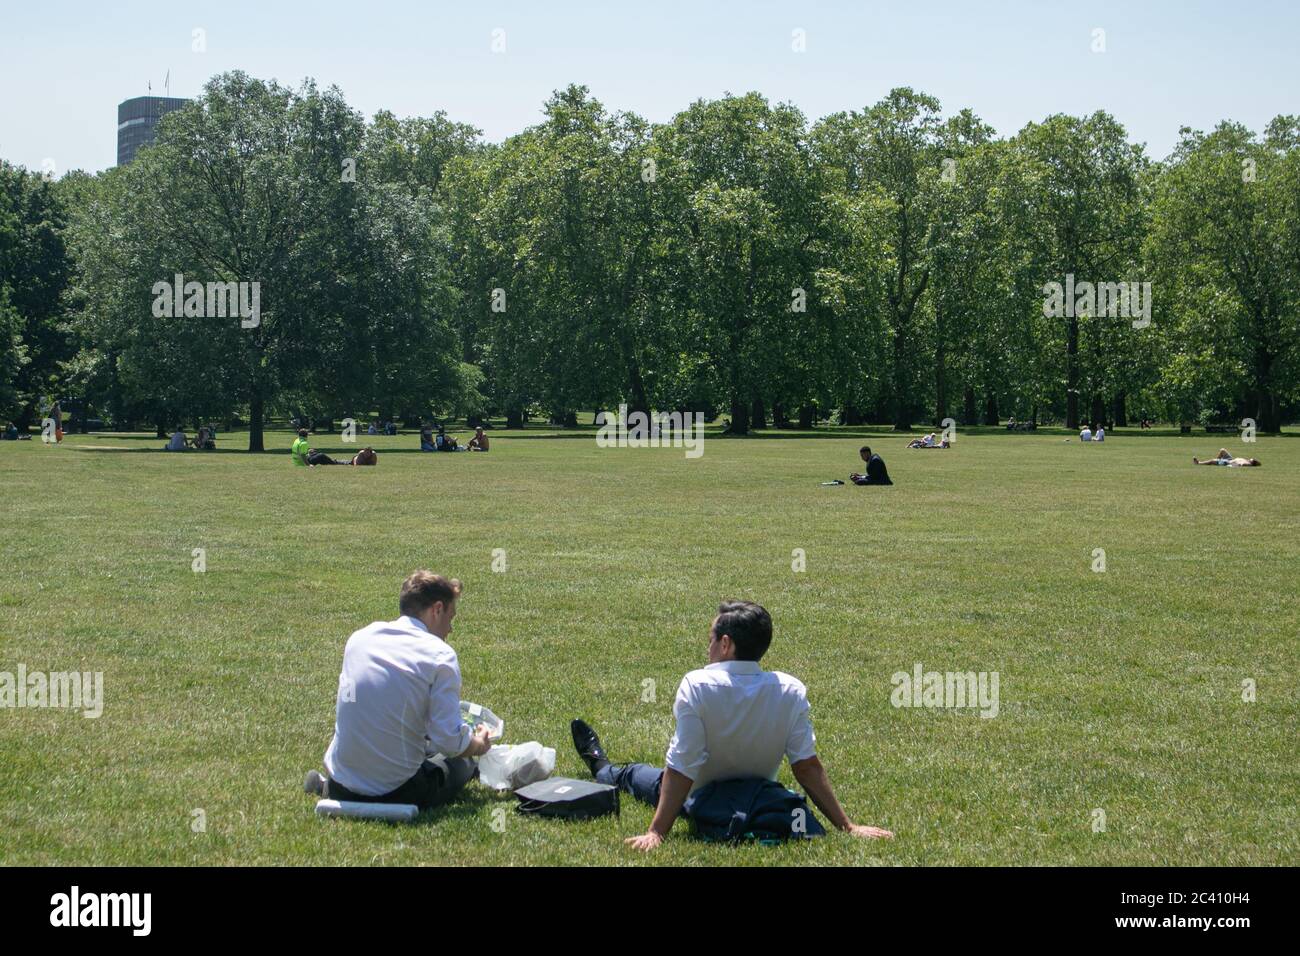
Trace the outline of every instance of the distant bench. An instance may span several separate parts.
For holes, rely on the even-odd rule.
[[[1017,422],[1006,424],[1006,430],[1011,431],[1036,431],[1037,426],[1037,422]]]
[[[1235,433],[1240,430],[1238,426],[1234,424],[1229,423],[1227,424],[1209,424],[1204,427],[1207,434],[1228,434]]]

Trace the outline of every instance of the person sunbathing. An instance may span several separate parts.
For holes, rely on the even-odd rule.
[[[1261,466],[1261,461],[1255,458],[1237,457],[1230,456],[1225,449],[1221,449],[1218,457],[1211,459],[1201,460],[1196,457],[1192,458],[1194,465],[1213,465],[1233,467],[1254,467]]]
[[[377,464],[377,454],[373,448],[367,447],[362,449],[348,461],[337,461],[324,453],[313,449],[309,449],[306,456],[306,462],[309,466],[324,465],[350,465],[361,466]]]
[[[1203,461],[1194,456],[1193,459],[1194,464],[1214,464],[1223,461],[1231,460],[1233,456],[1228,451],[1226,448],[1221,448],[1214,459],[1207,459]]]
[[[469,441],[467,447],[468,451],[474,451],[489,452],[489,439],[486,435],[483,428],[480,426],[476,428],[475,434]]]

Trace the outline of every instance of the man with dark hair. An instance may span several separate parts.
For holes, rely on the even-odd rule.
[[[308,432],[306,428],[299,428],[297,432],[297,437],[293,442],[291,446],[291,457],[294,465],[301,466],[308,466],[308,456],[311,451],[307,440],[308,436]]]
[[[336,800],[387,803],[411,803],[425,809],[451,801],[478,770],[472,758],[489,750],[488,729],[481,725],[472,729],[462,720],[460,708],[461,676],[456,653],[447,643],[461,590],[460,582],[420,569],[407,578],[399,591],[399,619],[389,622],[376,622],[353,633],[346,644],[336,703],[336,729],[324,759],[326,774],[312,769],[303,781],[306,792]]]
[[[777,671],[764,671],[758,664],[772,640],[772,618],[762,606],[749,601],[728,601],[721,604],[709,630],[708,667],[689,672],[680,683],[673,708],[677,726],[666,753],[666,770],[639,763],[617,765],[610,762],[596,732],[580,718],[570,722],[576,750],[598,782],[613,785],[656,808],[648,832],[624,841],[638,849],[651,850],[661,844],[691,796],[712,784],[750,780],[775,780],[783,758],[788,759],[795,778],[835,827],[858,837],[893,837],[888,830],[854,824],[841,807],[816,752],[805,686],[795,678]]]
[[[864,474],[852,473],[849,478],[855,485],[892,485],[892,481],[889,477],[884,461],[878,454],[873,454],[869,446],[863,446],[860,450],[860,456],[866,464],[866,470]]]

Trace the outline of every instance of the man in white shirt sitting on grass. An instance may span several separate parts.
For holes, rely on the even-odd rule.
[[[473,758],[490,749],[487,727],[469,728],[460,713],[461,676],[456,653],[444,640],[450,635],[461,590],[460,582],[421,570],[408,576],[399,594],[400,618],[390,622],[376,622],[353,633],[346,644],[336,704],[336,729],[324,759],[326,774],[310,770],[304,781],[304,791],[340,801],[416,804],[422,810],[451,801],[478,770]]]
[[[892,838],[890,831],[853,823],[840,805],[816,752],[805,687],[799,680],[781,672],[763,670],[758,662],[772,641],[772,622],[767,610],[751,601],[723,602],[709,632],[708,667],[689,672],[680,683],[673,709],[677,724],[666,755],[666,770],[643,764],[611,764],[595,731],[581,719],[572,720],[571,729],[576,749],[598,782],[611,784],[656,808],[649,831],[624,842],[646,852],[662,844],[690,794],[711,782],[755,778],[775,780],[783,758],[788,759],[795,778],[835,827],[860,838]]]

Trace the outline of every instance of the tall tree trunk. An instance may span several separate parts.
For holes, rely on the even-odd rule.
[[[986,397],[984,419],[984,424],[990,426],[995,426],[999,424],[999,412],[996,394],[990,391]]]
[[[731,406],[731,422],[729,430],[730,434],[746,435],[749,431],[749,408],[745,400],[732,397]]]
[[[253,453],[259,453],[264,451],[264,400],[259,381],[254,386],[252,396],[250,400],[249,436],[248,452]]]
[[[523,409],[522,405],[514,404],[508,407],[506,413],[506,427],[510,429],[522,429],[524,426]]]
[[[936,327],[938,331],[936,338],[935,365],[935,388],[936,392],[935,411],[935,424],[941,423],[944,418],[948,417],[946,378],[946,349],[940,314],[936,308]]]
[[[1091,400],[1090,419],[1090,424],[1095,425],[1102,423],[1105,418],[1105,402],[1103,397],[1099,394],[1094,394]]]
[[[800,407],[799,411],[798,428],[804,430],[812,429],[815,420],[816,410],[812,404],[805,404]]]
[[[1067,325],[1067,350],[1066,375],[1067,401],[1066,428],[1079,429],[1079,397],[1078,386],[1079,380],[1078,357],[1078,338],[1079,328],[1077,316],[1070,316]]]
[[[751,410],[750,427],[753,429],[762,429],[766,428],[766,414],[764,402],[761,398],[756,398],[752,400]]]
[[[629,365],[629,413],[633,411],[640,411],[648,414],[650,410],[647,393],[639,364],[633,356],[628,359]]]
[[[969,384],[964,388],[963,395],[963,424],[970,426],[978,424],[976,408],[976,398],[974,389]]]
[[[779,401],[773,403],[772,412],[773,427],[780,429],[786,429],[790,428],[790,421],[786,415],[784,405]]]
[[[857,406],[845,404],[841,411],[841,424],[855,426],[863,424],[863,417]]]
[[[1256,412],[1255,417],[1258,430],[1267,433],[1280,433],[1280,406],[1276,395],[1267,386],[1261,386],[1256,389]]]
[[[894,392],[894,431],[911,431],[911,406],[910,397],[907,393],[907,381],[904,357],[905,349],[905,336],[902,323],[896,323],[896,329],[893,339],[894,372],[893,376]]]
[[[1126,392],[1122,390],[1115,394],[1112,401],[1112,418],[1114,427],[1127,427],[1126,402]]]

